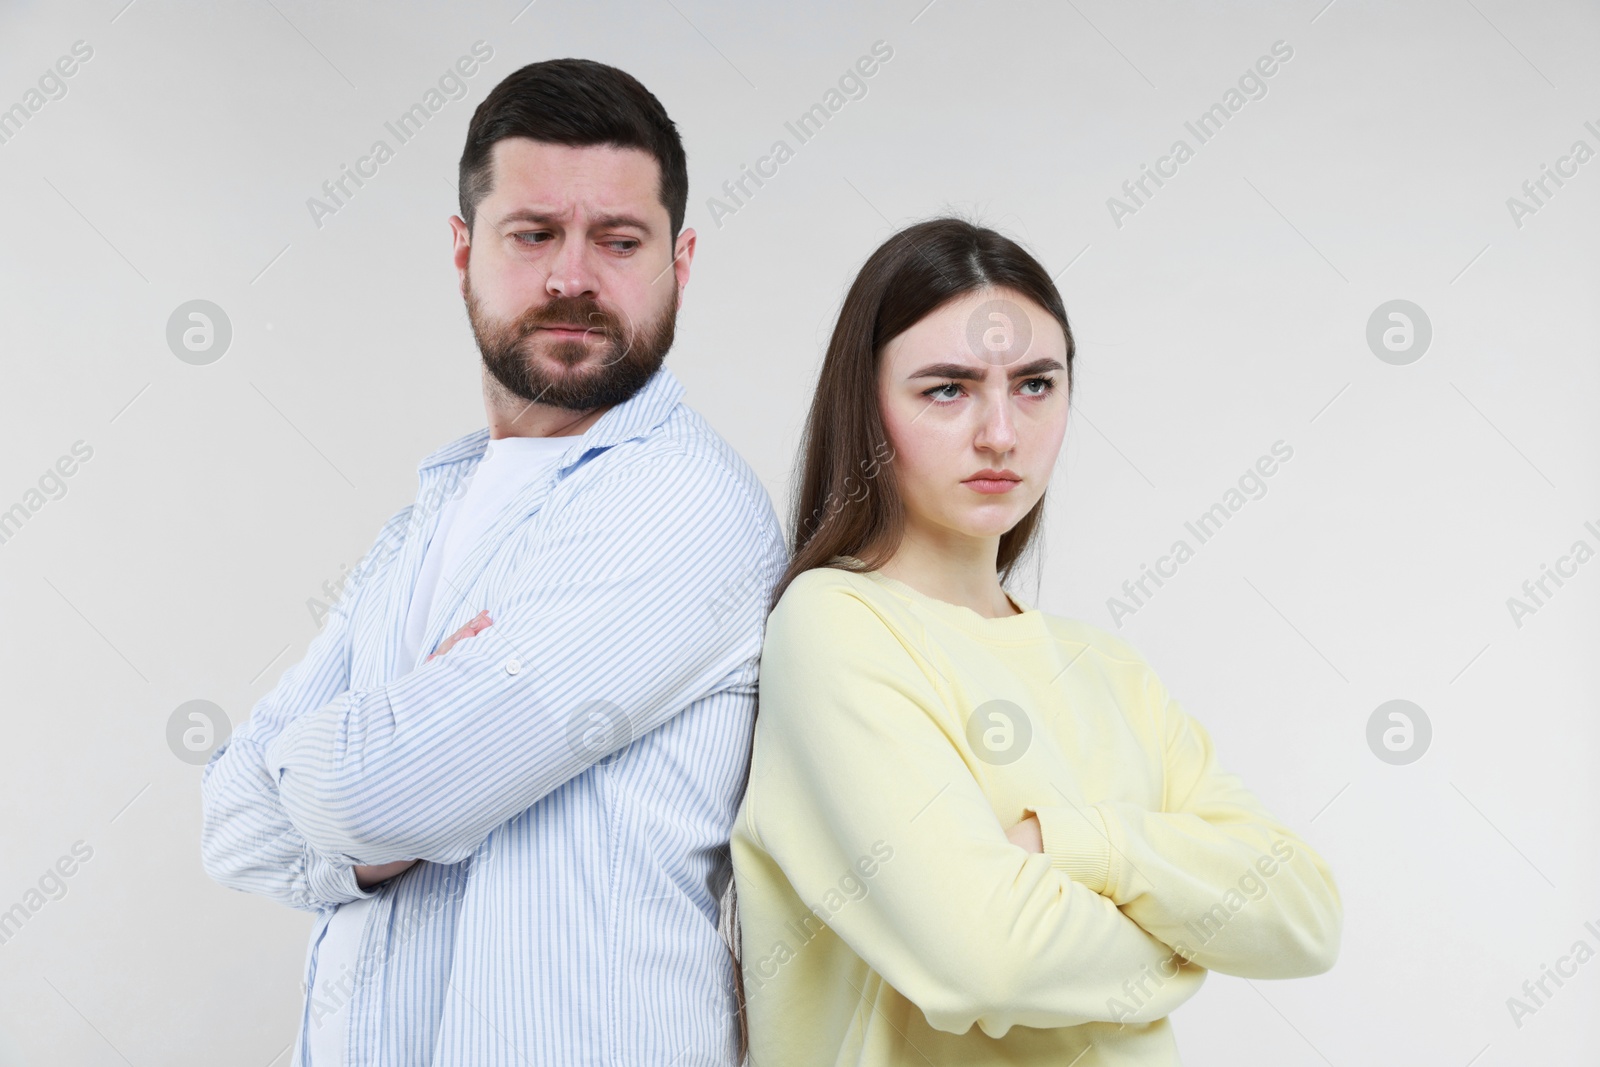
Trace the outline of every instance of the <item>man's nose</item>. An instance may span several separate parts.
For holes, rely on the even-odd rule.
[[[564,237],[550,262],[550,271],[547,281],[547,290],[550,294],[571,297],[596,295],[598,282],[591,259],[591,249],[585,240]]]

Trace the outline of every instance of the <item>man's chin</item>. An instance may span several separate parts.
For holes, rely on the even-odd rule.
[[[554,368],[563,373],[586,367],[601,369],[613,361],[612,345],[583,341],[564,340],[558,341],[536,340],[525,343],[522,348],[530,362],[544,368]]]

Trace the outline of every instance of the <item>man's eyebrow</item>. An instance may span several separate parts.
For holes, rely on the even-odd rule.
[[[650,225],[638,217],[624,213],[613,213],[595,217],[591,222],[591,229],[632,228],[639,230],[646,236],[652,236],[654,231]],[[514,222],[525,222],[541,225],[560,225],[561,219],[554,213],[525,208],[509,212],[500,219],[498,225],[502,226]]]
[[[622,213],[615,213],[596,217],[591,225],[595,228],[632,228],[641,231],[646,237],[653,234],[652,227],[646,222],[638,217]]]
[[[966,381],[982,381],[986,375],[986,369],[969,364],[947,362],[928,365],[910,375],[911,379],[930,377],[947,378]],[[1061,370],[1065,369],[1062,363],[1052,358],[1042,358],[1009,370],[1008,377],[1014,378],[1030,376],[1053,370]]]

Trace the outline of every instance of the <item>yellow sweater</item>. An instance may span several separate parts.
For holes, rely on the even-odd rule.
[[[750,1066],[988,1064],[1102,1067],[1180,1063],[1167,1015],[1197,991],[1208,969],[1247,977],[1282,978],[1324,973],[1338,955],[1341,901],[1327,863],[1217,763],[1206,729],[1185,713],[1129,644],[1088,624],[1044,614],[1012,598],[1022,613],[991,620],[876,572],[855,574],[827,567],[804,572],[789,586],[767,623],[750,783],[731,835],[751,1041]],[[1008,842],[1005,829],[1032,813],[1039,817],[1045,854],[1031,853]]]

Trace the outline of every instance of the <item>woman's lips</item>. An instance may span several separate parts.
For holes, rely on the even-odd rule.
[[[1008,492],[1020,484],[1020,480],[993,478],[976,478],[967,480],[961,483],[978,492],[988,494],[995,494]]]

